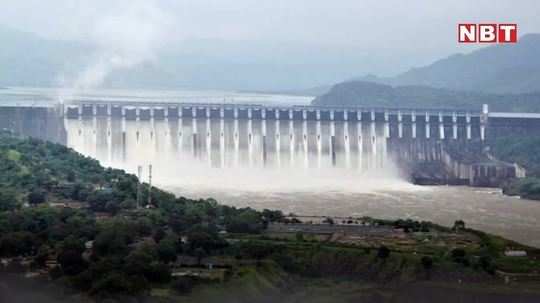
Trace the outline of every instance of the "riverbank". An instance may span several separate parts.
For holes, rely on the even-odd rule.
[[[281,223],[273,223],[262,234],[226,234],[227,243],[237,248],[223,253],[202,258],[183,254],[178,254],[178,260],[168,265],[173,279],[167,283],[152,283],[150,289],[137,295],[110,292],[106,297],[113,302],[131,300],[135,302],[272,302],[297,302],[302,299],[317,302],[345,302],[353,300],[364,302],[432,302],[437,299],[442,302],[454,302],[459,298],[460,302],[506,302],[501,300],[519,299],[523,302],[534,302],[540,298],[539,265],[537,261],[540,251],[480,232],[468,229],[458,221],[452,230],[425,222],[403,221],[387,221],[363,217],[359,222],[345,222],[336,218],[325,218],[324,222],[317,222],[312,218],[284,217]],[[22,275],[0,271],[0,298],[13,302],[26,302],[38,299],[43,302],[94,302],[97,298],[86,293],[65,287],[77,281],[74,277],[52,278],[31,274]],[[507,256],[502,252],[509,247],[517,251],[526,251],[526,256]],[[508,280],[497,273],[503,272],[513,272]],[[529,279],[515,279],[519,275],[528,275]]]
[[[536,177],[527,177],[527,178],[511,180],[505,183],[502,187],[502,192],[506,195],[522,198],[526,199],[540,201],[540,179]]]
[[[488,232],[532,246],[540,248],[540,235],[537,231],[540,224],[540,202],[503,195],[498,188],[477,188],[466,186],[415,186],[409,184],[394,190],[389,187],[366,192],[356,192],[339,190],[311,188],[307,190],[285,191],[270,189],[257,192],[241,190],[225,190],[206,188],[202,190],[193,186],[165,186],[171,192],[188,197],[214,197],[223,204],[239,207],[250,207],[261,210],[268,208],[281,210],[286,214],[292,213],[305,216],[361,217],[368,216],[381,219],[396,220],[400,218],[422,221],[430,221],[443,226],[451,226],[457,220],[463,220],[472,228]],[[360,188],[363,184],[357,184]]]
[[[536,284],[520,284],[518,289],[513,285],[504,285],[488,282],[473,284],[467,283],[432,281],[423,281],[382,286],[375,283],[325,279],[311,279],[307,280],[262,268],[253,268],[244,272],[239,280],[218,284],[196,286],[189,295],[183,295],[157,288],[153,291],[153,295],[136,297],[120,297],[108,302],[143,302],[148,303],[181,302],[191,303],[202,302],[236,302],[240,303],[265,302],[281,302],[285,303],[302,302],[337,302],[394,303],[408,302],[429,303],[435,302],[448,303],[460,302],[465,303],[487,302],[492,303],[518,302],[525,303],[536,303],[540,298],[540,294]],[[48,303],[91,303],[95,300],[86,296],[71,293],[61,286],[27,279],[22,277],[0,273],[0,301],[15,303],[37,302]]]
[[[367,218],[351,222],[329,217],[317,223],[313,218],[283,217],[279,223],[273,223],[259,234],[228,233],[224,236],[228,244],[228,249],[203,257],[179,252],[175,261],[167,263],[171,279],[159,282],[155,281],[131,294],[119,287],[123,284],[106,284],[97,297],[90,291],[84,291],[83,277],[66,274],[59,276],[54,270],[43,273],[28,265],[33,263],[28,257],[15,267],[16,259],[3,259],[0,269],[0,298],[9,302],[25,302],[38,300],[42,302],[92,302],[106,298],[112,302],[124,302],[128,300],[136,302],[249,302],[297,302],[302,299],[317,302],[343,302],[353,300],[364,302],[425,302],[438,298],[443,302],[454,302],[459,296],[460,302],[496,302],[500,299],[520,298],[524,302],[534,302],[540,298],[540,264],[537,259],[540,255],[540,250],[467,228],[463,222],[456,222],[454,228],[450,229],[429,223],[406,220],[390,221]],[[509,249],[526,252],[524,256],[511,256],[506,254]],[[500,276],[499,272],[511,272],[510,279]],[[129,253],[128,259],[133,259],[133,253]],[[63,265],[61,271],[69,270]],[[529,279],[516,278],[521,275]],[[105,263],[99,266],[111,266]]]

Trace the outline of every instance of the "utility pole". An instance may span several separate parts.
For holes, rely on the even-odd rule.
[[[142,176],[142,166],[139,165],[137,169],[138,173],[138,177],[137,192],[137,198],[136,208],[139,209],[141,204],[141,194]]]
[[[150,163],[149,168],[149,184],[148,201],[148,206],[150,206],[152,202],[151,196],[152,188],[152,166]]]

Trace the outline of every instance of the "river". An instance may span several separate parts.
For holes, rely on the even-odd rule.
[[[464,220],[469,227],[505,237],[530,246],[540,247],[540,201],[534,201],[505,196],[499,190],[456,186],[417,186],[400,184],[398,190],[380,188],[370,192],[354,192],[339,190],[288,191],[273,190],[269,191],[215,190],[207,188],[203,190],[187,187],[166,186],[176,194],[194,198],[213,197],[222,203],[239,207],[252,207],[258,209],[278,209],[288,214],[327,216],[355,217],[368,216],[385,219],[409,218],[417,220],[427,220],[446,226],[452,226],[455,220]]]

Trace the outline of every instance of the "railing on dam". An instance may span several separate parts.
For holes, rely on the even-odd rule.
[[[189,118],[194,119],[217,119],[268,120],[350,122],[365,122],[386,123],[390,137],[418,137],[419,128],[423,129],[422,137],[443,139],[450,138],[465,138],[470,139],[474,137],[484,138],[486,121],[483,112],[448,109],[394,108],[371,107],[327,106],[270,105],[219,103],[129,102],[85,100],[81,101],[70,102],[64,105],[63,112],[68,119],[74,119],[92,117],[114,117],[129,120],[163,120]]]
[[[66,113],[72,110],[78,110],[78,115],[113,115],[135,109],[138,113],[142,111],[148,111],[151,113],[162,113],[160,117],[169,116],[195,116],[213,115],[217,112],[251,112],[254,119],[266,118],[264,114],[268,113],[267,117],[272,119],[272,115],[278,116],[280,112],[288,113],[292,112],[295,114],[294,118],[313,120],[325,119],[317,115],[325,115],[328,120],[333,112],[333,114],[347,120],[356,119],[361,120],[360,113],[365,114],[375,113],[376,115],[409,116],[419,116],[468,117],[479,117],[482,112],[445,108],[412,108],[368,107],[340,106],[282,105],[269,105],[242,103],[235,104],[230,103],[156,102],[151,102],[129,101],[124,102],[118,101],[101,101],[87,100],[69,102],[65,104]],[[300,112],[302,115],[295,115]],[[258,116],[254,115],[258,112]]]

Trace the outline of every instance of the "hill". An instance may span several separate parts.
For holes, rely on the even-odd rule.
[[[538,55],[540,51],[540,34],[527,34],[520,38],[517,44],[497,45],[486,47],[467,54],[455,54],[426,66],[412,69],[396,76],[387,78],[381,78],[370,76],[363,77],[356,79],[399,86],[420,85],[464,91],[462,90],[501,94],[506,93],[525,93],[538,92],[540,88],[540,59]]]
[[[441,108],[454,108],[479,110],[482,104],[489,104],[491,111],[532,112],[536,112],[540,111],[540,93],[504,94],[492,94],[462,91],[455,91],[446,89],[415,85],[403,86],[392,86],[384,84],[362,81],[350,81],[337,84],[327,93],[315,98],[312,104],[317,105],[330,106],[335,105],[358,106],[393,107]]]
[[[498,138],[490,142],[490,152],[496,157],[501,160],[513,163],[517,163],[526,169],[527,178],[510,180],[503,185],[503,191],[505,194],[517,196],[528,199],[536,200],[540,200],[540,138],[533,136],[514,136],[512,137],[506,137]]]
[[[534,276],[540,265],[536,259],[540,251],[514,242],[465,228],[465,222],[457,221],[453,229],[426,222],[407,220],[380,220],[369,218],[349,218],[350,223],[328,218],[322,223],[303,223],[295,217],[285,217],[280,211],[241,209],[220,205],[215,200],[193,200],[175,196],[155,188],[151,189],[152,204],[142,208],[134,208],[137,195],[137,178],[122,171],[102,168],[97,161],[83,156],[64,146],[33,139],[21,139],[0,133],[0,289],[0,301],[25,302],[35,294],[20,285],[32,285],[44,292],[39,297],[61,301],[113,298],[119,301],[164,302],[179,300],[191,302],[211,301],[224,302],[265,302],[266,294],[273,298],[278,295],[293,302],[311,290],[322,291],[327,301],[334,301],[337,289],[351,290],[350,283],[360,286],[350,293],[351,298],[364,295],[367,285],[370,293],[375,294],[383,290],[404,298],[411,296],[401,288],[413,284],[420,289],[432,289],[420,282],[430,279],[448,287],[455,286],[458,279],[471,282],[466,284],[469,290],[486,295],[483,282],[503,288],[498,294],[526,295],[530,293],[520,288],[511,292],[494,276],[495,270]],[[530,257],[512,259],[503,255],[506,247],[528,250]],[[69,291],[53,291],[54,287],[69,287]],[[22,273],[39,279],[26,278],[21,282]],[[145,183],[141,191],[147,194],[150,190]],[[540,294],[534,290],[530,295],[537,299]],[[142,300],[133,300],[136,294]],[[397,286],[389,290],[388,284]]]
[[[0,256],[3,261],[0,265],[0,274],[6,272],[33,272],[37,275],[50,276],[91,295],[104,294],[126,294],[143,293],[149,289],[149,283],[165,283],[170,281],[170,269],[167,264],[176,260],[177,251],[193,257],[211,255],[223,249],[227,244],[218,232],[257,234],[271,221],[263,222],[264,217],[282,218],[281,213],[268,211],[261,213],[248,208],[240,209],[219,205],[213,199],[193,200],[175,196],[156,188],[150,190],[146,183],[141,188],[142,201],[147,201],[149,193],[152,197],[152,204],[145,204],[140,208],[136,208],[137,188],[138,181],[136,177],[121,170],[102,168],[98,161],[83,156],[64,146],[35,139],[20,139],[0,132]],[[190,239],[188,246],[181,247],[180,234]]]

